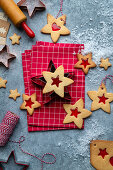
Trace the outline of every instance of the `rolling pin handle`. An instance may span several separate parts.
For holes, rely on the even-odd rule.
[[[24,29],[26,33],[30,38],[34,38],[35,37],[35,33],[27,26],[26,22],[22,22],[21,25],[23,29]]]

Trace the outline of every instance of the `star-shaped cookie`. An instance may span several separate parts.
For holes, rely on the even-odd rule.
[[[63,98],[64,96],[64,87],[65,87],[73,83],[74,81],[72,79],[65,77],[64,76],[64,68],[62,65],[60,66],[56,69],[54,73],[46,71],[44,71],[42,72],[43,76],[47,83],[46,84],[43,90],[43,94],[48,93],[52,91],[53,91],[58,95]]]
[[[41,32],[47,34],[51,34],[52,41],[55,43],[57,42],[61,34],[62,35],[66,35],[70,34],[70,32],[64,25],[66,21],[66,15],[64,15],[58,18],[57,19],[52,16],[51,14],[47,14],[47,25],[44,26],[41,30]]]
[[[20,44],[19,39],[20,41],[21,36],[19,36],[15,33],[14,32],[13,36],[10,37],[11,42],[12,40],[12,45],[18,44],[19,45]]]
[[[17,4],[20,8],[25,9],[27,9],[29,16],[32,17],[35,13],[37,11],[44,10],[45,9],[45,5],[43,4],[41,0],[33,0],[31,3],[31,0],[20,0]]]
[[[101,62],[100,67],[103,67],[106,71],[108,68],[109,67],[113,65],[109,62],[109,58],[104,59],[102,58],[101,57]]]
[[[96,67],[96,65],[92,60],[92,53],[90,53],[84,56],[81,54],[77,54],[77,57],[79,61],[74,65],[74,68],[81,68],[85,74],[87,74],[90,68]]]
[[[34,77],[31,77],[31,81],[37,86],[37,85],[42,87],[43,89],[46,84],[46,81],[43,76],[44,75],[38,75]],[[43,97],[42,101],[43,99],[43,104],[45,104],[49,102],[55,98],[59,96],[53,91],[52,91],[49,93],[43,94],[42,97],[43,95],[42,99]],[[64,98],[62,99],[65,99],[69,101],[71,100],[71,96],[68,90],[68,87],[64,87]],[[56,69],[56,68],[52,60],[50,60],[47,70],[48,71],[54,73]],[[73,72],[66,72],[65,74],[64,72],[64,77],[65,77],[69,78],[73,80],[73,79],[75,75],[75,73]]]
[[[37,86],[37,85],[42,87],[43,89],[46,84],[46,81],[43,76],[44,75],[38,75],[34,77],[31,77],[31,81]],[[42,96],[43,104],[45,104],[49,102],[55,98],[59,96],[53,91],[52,91],[49,93],[43,94]],[[69,101],[71,100],[71,96],[69,92],[68,87],[64,87],[64,98],[62,99],[65,99]],[[50,60],[47,70],[48,71],[54,73],[56,69],[54,64],[52,60]],[[65,72],[64,74],[64,78],[65,77],[72,79],[74,78],[75,74],[74,72]]]
[[[1,87],[6,88],[6,86],[7,80],[3,80],[0,76],[0,88],[3,88]]]
[[[20,109],[26,109],[28,111],[29,115],[32,115],[34,111],[34,109],[40,107],[41,105],[36,99],[36,93],[35,93],[30,96],[23,94],[23,101],[24,101],[20,107]]]
[[[10,93],[9,98],[13,98],[16,102],[17,97],[20,97],[20,94],[19,94],[17,89],[13,90],[10,90]]]
[[[93,100],[93,101],[91,105],[91,111],[92,111],[96,110],[101,109],[108,113],[110,113],[110,102],[112,102],[113,100],[113,93],[107,93],[107,91],[106,87],[104,83],[102,83],[99,88],[98,91],[88,91],[87,93],[91,100]]]
[[[67,114],[63,122],[65,124],[69,123],[74,122],[77,127],[81,129],[83,125],[83,119],[88,117],[93,113],[85,109],[84,108],[84,104],[83,99],[79,99],[74,105],[68,104],[64,104],[63,106],[65,110],[67,113]]]
[[[6,44],[0,52],[0,63],[4,64],[5,68],[6,67],[10,66],[8,65],[8,61],[11,59],[16,58],[16,56],[10,53],[9,50],[8,46]]]
[[[93,167],[97,170],[112,170],[113,168],[113,141],[97,140],[93,140],[92,142],[91,140],[90,147],[90,162]]]

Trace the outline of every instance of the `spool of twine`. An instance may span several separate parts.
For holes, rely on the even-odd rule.
[[[20,117],[15,114],[9,111],[8,111],[4,117],[0,125],[0,146],[5,146],[8,141],[11,142],[20,144],[19,145],[19,147],[22,152],[28,155],[38,159],[40,162],[41,160],[41,170],[43,170],[43,166],[44,162],[46,164],[54,164],[56,162],[56,158],[53,154],[49,153],[47,153],[43,154],[41,158],[38,157],[30,153],[23,150],[21,146],[21,144],[25,139],[24,135],[23,137],[22,135],[19,139],[19,141],[15,141],[9,140],[10,137],[13,132],[15,127],[18,122],[19,118]],[[45,156],[47,156],[47,155],[51,156],[55,159],[51,162],[48,162],[44,160]]]
[[[19,118],[19,116],[9,111],[8,111],[4,117],[0,125],[0,146],[5,146],[14,130],[15,127],[18,122]]]

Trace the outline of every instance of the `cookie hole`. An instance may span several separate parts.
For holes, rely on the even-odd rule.
[[[104,159],[107,155],[109,155],[106,150],[106,148],[104,149],[99,149],[100,152],[99,152],[98,156],[100,156]]]
[[[83,65],[85,69],[88,65],[90,65],[90,63],[89,63],[87,58],[87,60],[82,59],[82,63],[79,65]]]
[[[77,107],[73,110],[72,108],[71,110],[72,114],[71,112],[71,116],[74,116],[76,119],[81,112],[78,111],[78,107]]]
[[[99,100],[99,103],[101,103],[105,104],[107,102],[105,101],[109,99],[107,98],[106,98],[104,94],[102,95],[104,96],[98,96]]]
[[[52,24],[52,31],[58,31],[62,28],[59,26],[58,26],[55,22]]]
[[[59,20],[64,21],[62,18]]]
[[[96,146],[96,144],[93,145]]]
[[[59,87],[59,84],[63,82],[61,81],[60,80],[58,75],[56,78],[52,78],[52,82],[53,81],[51,85],[57,85],[55,86]]]
[[[63,22],[65,23],[63,24],[66,24],[66,20],[65,20],[61,18],[60,20]]]
[[[31,108],[33,107],[31,106],[35,103],[33,102],[32,101],[30,97],[28,100],[25,100],[26,104],[25,107],[27,107],[27,106]]]

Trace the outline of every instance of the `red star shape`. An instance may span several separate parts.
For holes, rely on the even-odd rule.
[[[78,114],[82,113],[77,111],[79,110],[76,108],[75,110],[71,110],[72,113],[71,116],[75,116],[77,119]]]
[[[101,150],[103,149],[100,149],[100,154],[99,152],[98,156],[102,156],[103,160],[105,156],[109,154],[106,152],[106,147],[105,149]]]
[[[33,104],[35,104],[31,101],[31,97],[29,100],[25,100],[26,104],[25,106],[27,107],[28,105],[31,109],[32,105]]]
[[[87,66],[88,65],[90,65],[88,61],[88,59],[86,60],[82,60],[82,63],[79,65],[83,65],[85,69]]]
[[[107,99],[104,95],[104,93],[102,97],[98,96],[99,100],[100,98],[99,103],[103,102],[105,105],[105,103],[108,98]]]
[[[21,165],[25,166],[23,168],[23,170],[26,170],[29,166],[29,164],[16,162],[15,155],[14,151],[12,151],[9,156],[7,161],[6,162],[4,161],[0,161],[0,170],[5,170],[5,169],[2,165],[2,163],[6,163],[7,164],[11,156],[13,156],[15,164],[23,166]]]
[[[59,87],[59,85],[62,81],[59,80],[59,76],[55,77],[57,78],[52,78],[52,82],[53,81],[51,85],[57,85],[55,86]]]

